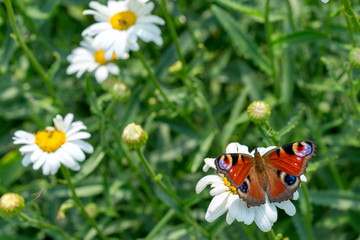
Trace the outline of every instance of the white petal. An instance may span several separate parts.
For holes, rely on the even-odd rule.
[[[275,205],[274,204],[267,201],[265,205],[264,204],[264,209],[267,216],[270,222],[276,222],[277,220],[277,210]]]
[[[22,164],[25,168],[26,167],[31,163],[30,158],[31,154],[30,153],[26,153],[28,154],[25,154],[22,160]]]
[[[211,188],[210,194],[211,196],[215,196],[220,194],[221,193],[228,191],[229,191],[229,187],[228,187],[225,185],[221,185],[217,187],[216,187],[212,189]]]
[[[87,139],[91,137],[91,134],[87,132],[79,132],[77,133],[76,133],[69,137],[67,137],[66,141],[71,141],[83,139]]]
[[[212,184],[218,182],[222,182],[222,178],[217,175],[208,175],[200,179],[196,186],[196,193],[198,194],[205,189],[207,185]]]
[[[299,194],[297,190],[296,192],[294,192],[293,196],[293,200],[298,200],[299,196]]]
[[[255,207],[249,207],[251,208],[246,208],[246,218],[244,220],[244,224],[250,225],[254,220],[255,218],[255,214],[256,212]]]
[[[241,201],[240,198],[237,198],[237,199],[233,201],[229,207],[228,213],[234,218],[237,218],[238,215],[240,210],[241,204],[240,206]]]
[[[106,66],[102,66],[98,68],[95,72],[95,77],[97,82],[100,83],[101,83],[108,78],[109,73],[107,68]]]
[[[55,118],[53,118],[54,125],[56,129],[61,131],[65,132],[66,128],[64,121],[62,116],[58,114]]]
[[[37,161],[41,156],[43,153],[43,151],[39,148],[37,149],[32,153],[30,159],[32,163],[33,161],[33,163]]]
[[[228,145],[226,148],[226,153],[240,153],[249,154],[248,149],[248,147],[235,142],[233,142],[229,144]]]
[[[72,124],[69,130],[66,132],[66,136],[67,138],[73,135],[73,134],[82,130],[85,130],[87,127],[86,126],[82,124],[76,125]]]
[[[215,162],[215,158],[206,158],[204,159],[205,163],[205,164],[203,168],[203,171],[206,172],[208,171],[210,167],[214,169],[216,169]]]
[[[29,138],[34,139],[34,134],[21,130],[17,130],[14,134],[15,137],[22,138]]]
[[[109,62],[106,66],[109,72],[114,75],[118,75],[120,72],[120,70],[118,66],[112,62]]]
[[[65,117],[64,120],[64,124],[66,128],[65,132],[68,131],[69,127],[70,127],[72,122],[74,118],[74,115],[72,113],[68,113]]]
[[[280,208],[285,210],[286,213],[290,216],[294,216],[296,213],[296,209],[294,205],[290,200],[287,200],[279,203],[275,203],[276,206]]]
[[[67,142],[61,146],[61,150],[62,149],[67,152],[70,156],[78,161],[82,161],[85,160],[86,157],[83,151],[81,151],[80,147],[70,142]]]
[[[75,171],[81,170],[80,169],[80,165],[67,153],[60,148],[56,153],[57,159],[63,164],[67,167]]]
[[[226,221],[229,225],[233,224],[231,223],[236,219],[232,217],[228,211],[226,217]]]
[[[307,179],[305,175],[301,175],[300,178],[301,181],[306,182],[307,182]]]
[[[82,35],[83,37],[88,36],[93,36],[98,34],[104,31],[112,29],[111,24],[108,22],[98,22],[100,23],[95,23],[87,27],[82,33]]]
[[[238,210],[236,218],[238,222],[242,222],[246,219],[247,215],[247,208],[248,210],[246,202],[241,199],[238,199],[241,201],[238,201]]]
[[[267,152],[275,148],[278,148],[275,146],[270,146],[266,148],[262,147],[256,148],[257,150],[260,154],[261,155],[263,155]],[[255,150],[255,149],[249,154],[253,156],[254,156]]]
[[[219,195],[215,196],[212,200],[205,215],[205,219],[209,222],[213,222],[215,220],[219,217],[226,212],[226,202],[228,198],[230,193],[228,192],[224,192]]]
[[[260,205],[262,206],[256,207],[255,212],[256,210],[255,217],[255,222],[258,227],[264,232],[267,232],[271,230],[273,223],[269,220],[267,215],[266,212],[264,205]]]
[[[82,140],[78,140],[74,141],[71,141],[71,143],[75,144],[80,147],[80,149],[86,153],[90,154],[93,153],[94,149],[92,145]]]
[[[31,144],[29,145],[25,145],[19,148],[19,150],[21,153],[22,154],[32,152],[38,149],[39,147],[35,144]]]
[[[43,153],[40,157],[35,163],[34,161],[33,168],[34,170],[38,170],[42,165],[43,167],[44,162],[46,161],[48,153],[47,155],[47,153]]]

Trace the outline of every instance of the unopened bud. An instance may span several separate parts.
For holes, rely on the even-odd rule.
[[[252,103],[251,103],[247,109],[247,110],[250,120],[254,122],[255,123],[261,124],[266,122],[269,118],[271,114],[270,107],[266,102],[262,101],[256,101]]]
[[[148,135],[147,134],[140,125],[137,125],[133,123],[132,123],[125,127],[124,131],[123,129],[122,138],[126,145],[131,149],[135,149],[139,148],[144,145],[145,145],[148,139]]]
[[[15,216],[21,213],[21,212],[25,206],[24,199],[19,195],[15,193],[4,193],[0,199],[0,212],[5,215],[11,217]]]

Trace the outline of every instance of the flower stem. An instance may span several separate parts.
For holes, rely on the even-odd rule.
[[[10,22],[17,40],[20,46],[23,50],[29,59],[34,68],[38,73],[43,80],[47,88],[47,89],[55,104],[57,104],[60,109],[64,112],[65,110],[63,105],[56,97],[55,92],[52,86],[51,81],[51,80],[48,75],[42,67],[41,65],[30,50],[26,44],[24,37],[21,34],[18,28],[16,23],[13,9],[10,0],[4,0],[7,10]]]
[[[20,215],[22,218],[33,226],[39,229],[47,229],[57,233],[57,234],[61,235],[64,239],[72,240],[76,239],[74,238],[66,233],[67,232],[61,231],[63,230],[57,227],[57,226],[42,222],[39,220],[34,219],[22,212],[21,211]]]
[[[267,233],[268,237],[272,240],[276,240],[276,236],[274,230],[272,229],[268,232]]]
[[[182,54],[180,49],[180,45],[178,39],[178,38],[174,24],[170,15],[167,10],[166,2],[165,0],[161,0],[161,6],[167,23],[171,38],[172,38],[173,42],[175,45],[176,51],[180,61],[182,64],[182,69],[185,69],[186,64],[185,59]]]
[[[304,194],[306,206],[306,217],[305,215],[306,221],[306,225],[307,239],[312,240],[314,240],[313,232],[312,227],[312,216],[310,199],[308,190],[306,185],[304,184],[302,185],[301,186],[301,190],[302,188]]]
[[[159,185],[160,188],[172,198],[180,205],[181,200],[180,199],[177,195],[174,194],[174,192],[170,191],[168,187],[166,187],[164,183],[160,180],[158,180],[156,179],[156,175],[143,154],[139,148],[135,150],[137,151],[136,152],[147,171],[155,182]]]
[[[170,209],[166,214],[166,215],[162,217],[162,218],[157,224],[150,232],[146,237],[145,240],[149,240],[153,238],[162,228],[175,214],[177,212],[173,209]]]
[[[176,112],[177,110],[176,106],[171,102],[161,87],[156,77],[150,68],[140,51],[135,52],[135,53],[142,63],[147,71],[151,81],[152,81],[155,87],[157,88],[167,104],[172,110]]]
[[[341,0],[341,4],[342,4],[344,9],[344,13],[349,17],[353,24],[355,29],[359,32],[360,32],[360,24],[358,19],[356,15],[351,6],[351,4],[349,0]]]
[[[277,80],[276,73],[275,64],[274,60],[273,47],[271,39],[272,32],[271,23],[269,19],[270,5],[270,0],[266,0],[265,11],[264,17],[265,19],[265,23],[266,39],[268,47],[269,54],[271,67],[272,71],[272,76],[274,80],[275,92],[277,94],[279,94],[279,84]]]
[[[91,218],[85,210],[79,198],[76,193],[75,188],[72,182],[71,183],[71,179],[69,171],[66,167],[62,166],[61,165],[61,169],[62,173],[66,180],[71,192],[76,205],[80,210],[83,215],[90,224],[93,228],[94,227],[97,233],[102,240],[107,240],[107,238],[102,232],[97,224],[93,218]]]

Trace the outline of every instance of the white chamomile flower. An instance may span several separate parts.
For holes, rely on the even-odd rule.
[[[58,115],[53,120],[55,127],[49,127],[34,134],[21,130],[15,131],[13,139],[15,144],[24,144],[19,150],[23,156],[22,163],[25,167],[33,163],[33,169],[37,170],[42,167],[42,171],[44,175],[55,174],[62,164],[75,171],[81,170],[78,162],[84,161],[86,157],[84,152],[91,154],[93,151],[93,147],[88,143],[82,140],[90,138],[90,133],[84,131],[86,128],[82,121],[77,121],[73,122],[74,114],[68,113],[63,120],[62,116]]]
[[[83,75],[84,72],[91,72],[95,71],[95,77],[98,83],[100,83],[107,79],[110,73],[114,75],[118,75],[120,71],[119,67],[114,63],[112,61],[118,58],[114,53],[109,61],[105,59],[103,50],[97,47],[93,43],[93,39],[89,37],[85,37],[83,41],[79,42],[81,47],[74,49],[67,59],[70,64],[65,72],[68,74],[72,74],[76,73],[76,77],[79,78]],[[126,59],[130,56],[126,53],[121,55],[121,59]]]
[[[265,204],[258,206],[247,207],[247,203],[240,198],[235,189],[226,178],[218,175],[208,175],[199,180],[196,186],[196,193],[198,194],[205,189],[207,185],[211,185],[211,189],[210,194],[213,198],[209,206],[205,215],[205,219],[209,222],[212,222],[222,215],[227,212],[226,221],[230,225],[235,219],[239,222],[243,222],[248,225],[255,221],[256,225],[264,232],[270,231],[273,225],[277,220],[277,207],[285,210],[286,213],[291,216],[295,215],[296,209],[292,202],[288,200],[281,202],[270,203],[267,198]],[[237,143],[230,143],[226,149],[226,153],[239,153],[248,154],[254,156],[255,150],[250,153],[248,151],[248,147]],[[206,173],[210,168],[216,169],[215,162],[215,158],[206,158],[203,169]],[[257,148],[257,149],[261,155],[270,150],[277,147],[272,146],[267,148]],[[297,200],[299,196],[298,192],[296,191],[293,196],[293,200]],[[307,181],[304,175],[299,178],[303,181]]]
[[[326,3],[330,2],[328,1],[330,0],[321,0],[321,2]]]
[[[153,42],[159,46],[163,45],[163,40],[161,36],[161,30],[156,24],[162,25],[166,22],[161,18],[155,15],[150,14],[154,7],[153,3],[146,0],[134,0],[112,1],[111,0],[107,2],[107,6],[101,4],[95,1],[91,1],[89,5],[92,9],[83,11],[83,15],[93,15],[97,22],[86,28],[82,33],[83,36],[95,36],[94,41],[94,45],[99,46],[105,51],[105,58],[110,60],[113,53],[120,56],[129,51],[135,51],[139,50],[138,37],[145,42]]]

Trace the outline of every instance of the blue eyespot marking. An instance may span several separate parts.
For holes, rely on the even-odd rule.
[[[308,155],[312,152],[312,148],[311,144],[304,142],[299,142],[299,143],[293,146],[293,150],[294,152],[297,156],[304,157]]]
[[[284,179],[284,181],[288,186],[294,184],[296,180],[296,177],[288,174],[287,173]]]
[[[223,156],[221,156],[218,162],[221,169],[226,171],[230,169],[232,165],[232,157],[229,155],[225,156],[224,154]]]
[[[249,191],[247,183],[244,181],[243,183],[239,188],[241,192],[246,193]]]

